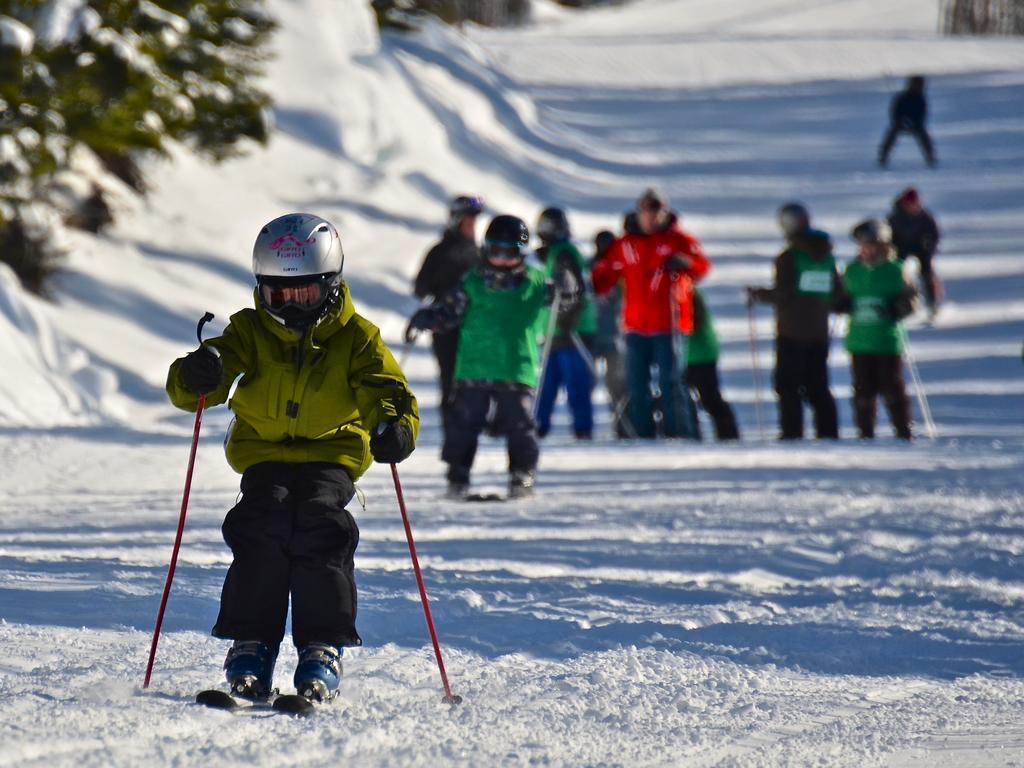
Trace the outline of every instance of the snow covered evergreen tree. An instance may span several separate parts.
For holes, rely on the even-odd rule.
[[[113,173],[141,193],[146,185],[136,161],[143,152],[164,152],[168,141],[180,141],[217,161],[233,155],[245,139],[265,142],[270,127],[265,113],[270,99],[254,83],[266,56],[265,45],[275,26],[259,0],[213,0],[200,4],[184,0],[0,0],[0,233],[24,219],[26,206],[53,205],[52,190],[56,174],[73,169],[75,150],[89,150]],[[38,283],[24,273],[33,259],[1,257],[15,265],[27,286]]]

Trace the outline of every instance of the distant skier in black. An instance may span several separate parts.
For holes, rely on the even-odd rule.
[[[428,251],[414,282],[414,294],[421,299],[440,299],[458,286],[467,271],[481,262],[480,250],[476,240],[476,219],[484,209],[484,201],[478,196],[458,196],[451,202],[448,223],[441,240]],[[432,332],[432,347],[439,369],[441,396],[440,404],[442,429],[445,433],[450,420],[453,380],[459,337],[459,328]],[[413,328],[406,331],[407,342],[413,338]]]
[[[929,166],[934,167],[937,163],[933,143],[925,125],[927,118],[927,100],[925,94],[925,77],[918,75],[908,78],[905,89],[893,97],[890,107],[890,124],[880,146],[878,160],[880,167],[886,167],[889,155],[899,134],[908,132],[917,140]]]
[[[912,187],[907,187],[894,201],[888,220],[892,233],[892,243],[895,247],[897,259],[901,262],[912,256],[918,260],[920,267],[920,276],[930,321],[934,320],[942,294],[942,285],[938,275],[933,268],[933,258],[937,250],[940,239],[940,232],[934,216],[923,207],[918,191]]]

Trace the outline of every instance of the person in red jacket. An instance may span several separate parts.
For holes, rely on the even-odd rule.
[[[626,217],[625,232],[593,266],[592,277],[595,293],[601,295],[608,293],[621,281],[624,285],[623,304],[623,329],[626,342],[627,391],[629,399],[629,417],[637,437],[653,438],[655,434],[651,380],[652,365],[658,368],[658,387],[661,393],[662,430],[667,437],[692,436],[693,430],[678,407],[686,391],[680,379],[686,356],[673,348],[673,321],[681,334],[690,334],[693,328],[693,284],[708,272],[710,265],[698,240],[680,228],[677,215],[671,211],[665,198],[654,189],[649,189],[638,199],[635,212]]]

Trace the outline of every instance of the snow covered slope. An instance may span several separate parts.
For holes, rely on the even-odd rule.
[[[153,196],[129,204],[109,237],[78,236],[54,306],[29,299],[0,274],[0,648],[0,765],[237,764],[763,766],[1024,766],[1024,579],[1024,366],[1024,264],[1020,257],[1024,212],[1024,50],[1016,40],[939,38],[936,1],[644,0],[588,13],[541,5],[536,25],[501,31],[428,25],[418,36],[376,36],[367,7],[356,0],[274,0],[282,26],[268,80],[277,102],[278,132],[269,147],[221,167],[208,167],[183,150],[153,169]],[[614,443],[603,412],[593,446],[571,444],[562,413],[541,457],[541,497],[523,504],[458,506],[438,501],[442,488],[432,358],[422,345],[408,359],[425,418],[420,450],[400,467],[453,686],[467,701],[453,712],[443,706],[388,472],[374,469],[360,482],[367,497],[358,562],[362,648],[346,654],[342,701],[313,721],[243,719],[187,706],[195,690],[219,681],[225,644],[209,638],[228,555],[218,528],[238,489],[219,446],[228,414],[211,410],[205,422],[185,540],[151,690],[139,688],[178,511],[192,417],[167,406],[161,388],[169,360],[194,346],[195,321],[208,309],[222,322],[250,299],[249,248],[259,225],[288,209],[312,210],[340,224],[355,301],[396,344],[409,307],[408,284],[454,193],[482,192],[494,211],[533,217],[548,203],[565,205],[580,239],[616,225],[639,191],[653,182],[666,191],[715,263],[705,285],[723,342],[722,375],[746,438],[738,446]],[[946,238],[938,262],[949,296],[935,329],[912,323],[910,338],[941,433],[935,442],[778,446],[758,430],[743,285],[767,280],[778,241],[773,212],[785,199],[803,199],[849,259],[846,232],[859,217],[884,214],[894,194],[913,182],[939,217]],[[900,143],[886,172],[873,167],[889,97],[912,70],[928,78],[940,168],[925,170],[914,145]],[[481,484],[503,482],[503,446],[487,441],[478,461]],[[849,425],[847,360],[836,344],[832,368],[843,422]],[[771,360],[771,318],[758,315],[761,364]],[[288,688],[294,659],[284,649],[276,684]]]

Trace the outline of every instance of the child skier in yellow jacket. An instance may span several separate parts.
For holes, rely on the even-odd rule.
[[[416,402],[400,369],[374,325],[356,313],[342,275],[344,257],[339,234],[327,220],[308,214],[292,214],[274,219],[261,230],[254,247],[255,306],[234,314],[224,333],[171,364],[166,391],[176,406],[194,412],[202,394],[208,407],[228,401],[234,381],[239,380],[228,404],[235,416],[226,439],[227,462],[241,474],[241,499],[227,514],[222,531],[234,557],[226,578],[214,636],[235,640],[224,665],[233,694],[256,699],[270,696],[275,664],[291,597],[293,638],[299,657],[294,679],[298,693],[316,701],[332,697],[340,683],[342,647],[362,644],[355,627],[356,603],[353,558],[359,536],[357,524],[345,507],[354,494],[354,483],[373,462],[400,462],[413,451],[419,424]]]

